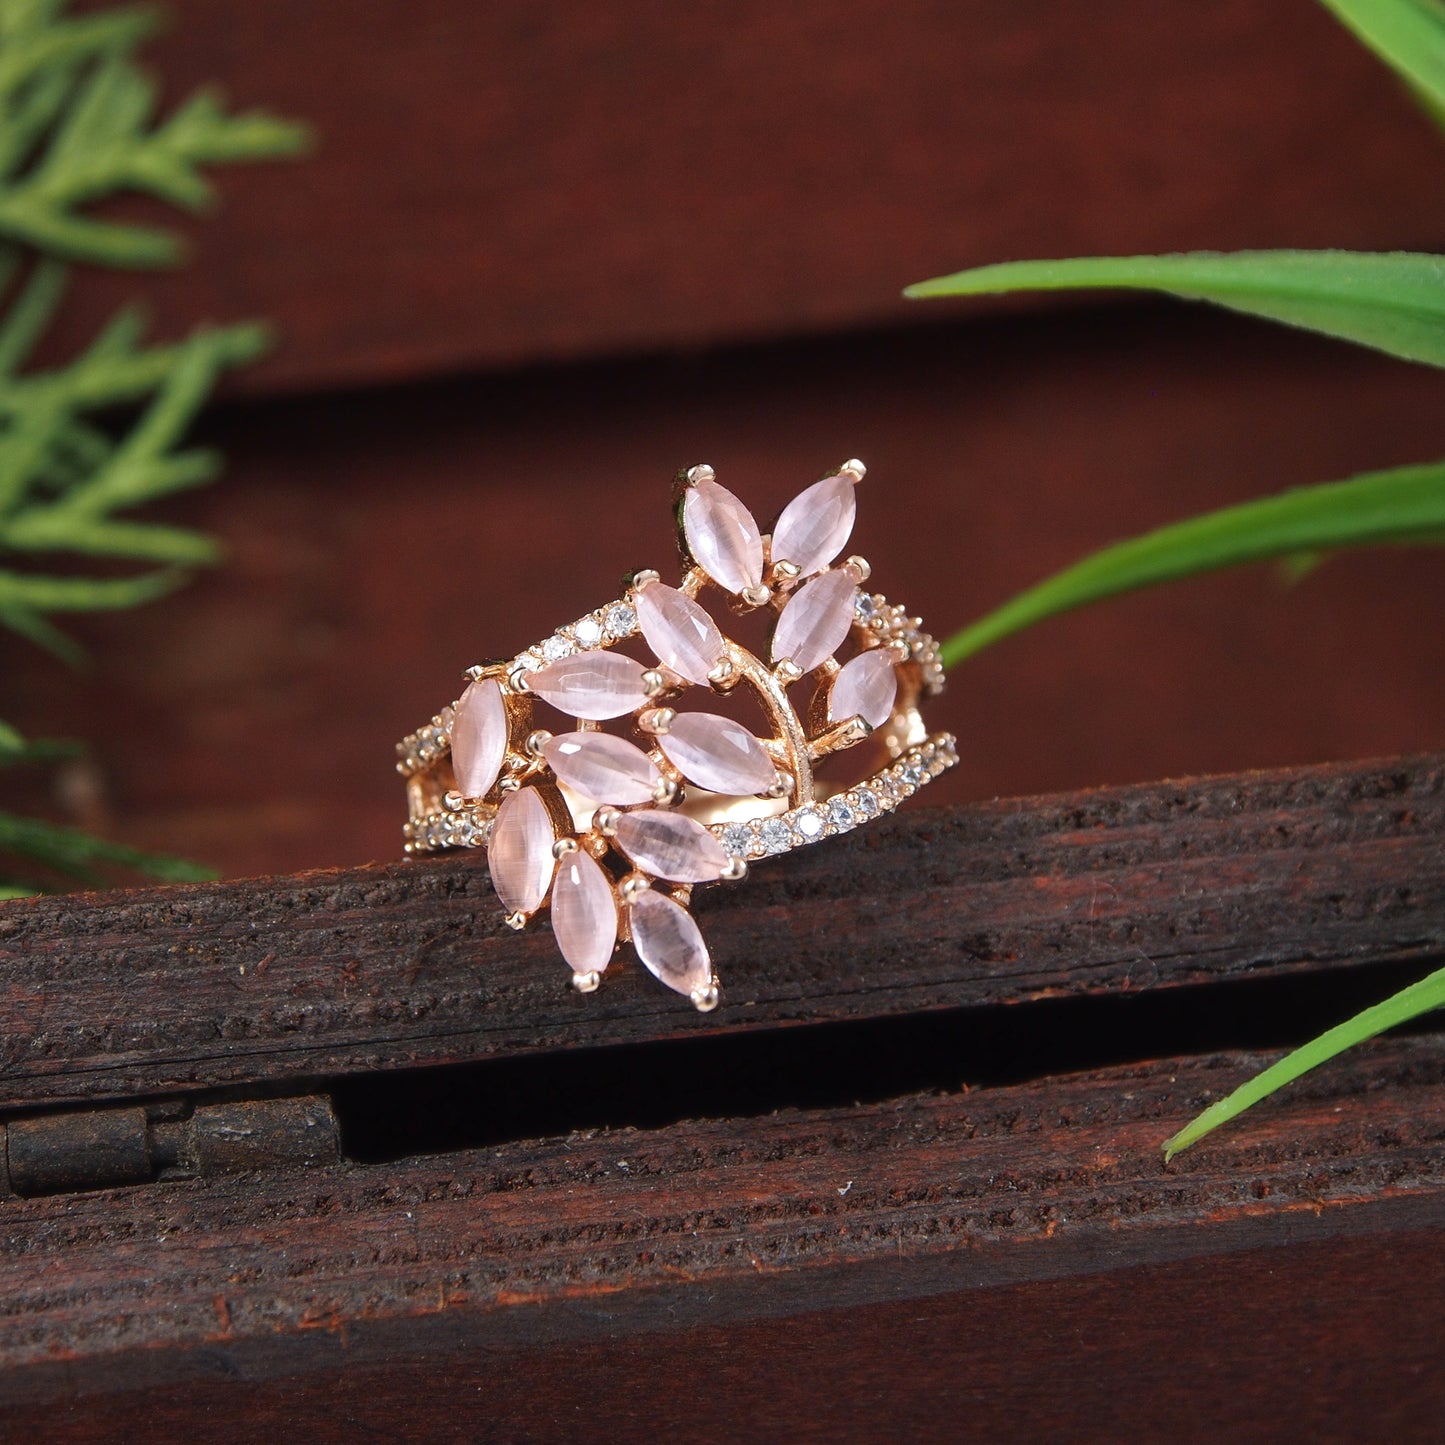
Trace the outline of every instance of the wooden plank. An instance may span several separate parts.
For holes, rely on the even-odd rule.
[[[557,1050],[1076,996],[1123,993],[1431,957],[1445,948],[1445,757],[1251,774],[902,814],[756,868],[744,885],[707,890],[696,907],[724,987],[720,1009],[704,1017],[621,957],[596,996],[574,994],[545,925],[517,935],[503,927],[480,854],[285,878],[13,902],[0,909],[0,1103],[5,1107],[297,1080]]]
[[[148,297],[164,332],[207,318],[274,317],[287,342],[274,358],[238,380],[244,390],[313,389],[523,362],[794,334],[937,316],[900,300],[904,284],[965,265],[1022,256],[1279,245],[1429,246],[1445,237],[1445,200],[1419,177],[1439,174],[1438,141],[1387,73],[1310,0],[1261,7],[1250,0],[1116,0],[1085,7],[842,0],[823,11],[748,1],[721,9],[629,0],[607,5],[433,0],[420,12],[385,1],[189,0],[151,56],[171,95],[217,80],[242,104],[264,104],[313,121],[322,141],[314,160],[224,174],[222,215],[192,226],[195,263],[173,277],[88,277],[66,320],[66,341],[79,345],[122,298]]]
[[[1373,1044],[1313,1076],[1241,1125],[1166,1167],[1158,1143],[1195,1110],[1266,1061],[1258,1055],[1169,1060],[1006,1087],[899,1099],[885,1105],[695,1121],[653,1131],[592,1131],[380,1166],[348,1166],[6,1203],[0,1261],[8,1308],[0,1319],[0,1396],[12,1425],[39,1429],[153,1410],[169,1428],[257,1396],[309,1418],[348,1391],[319,1438],[338,1438],[376,1394],[378,1418],[437,1428],[459,1408],[502,1427],[532,1419],[539,1434],[562,1428],[587,1401],[618,1427],[647,1418],[684,1430],[692,1402],[722,1400],[743,1378],[780,1383],[766,1419],[802,1424],[837,1378],[865,1412],[901,1407],[926,1422],[937,1390],[973,1401],[995,1380],[1005,1397],[979,1409],[1005,1413],[1009,1392],[1154,1353],[1132,1388],[1083,1388],[1075,1439],[1191,1404],[1233,1420],[1245,1407],[1222,1392],[1206,1363],[1227,1358],[1255,1405],[1267,1392],[1273,1414],[1320,1404],[1308,1362],[1345,1361],[1392,1307],[1396,1322],[1360,1358],[1387,1372],[1395,1413],[1440,1400],[1438,1372],[1415,1373],[1419,1347],[1441,1323],[1440,1231],[1445,1224],[1445,1037]],[[1020,1403],[1026,1419],[1073,1415],[1070,1398]],[[1157,1354],[1169,1340],[1210,1344],[1206,1361]],[[934,1326],[952,1347],[909,1352]],[[1267,1324],[1271,1348],[1260,1352],[1254,1331]],[[675,1389],[682,1359],[691,1387]]]

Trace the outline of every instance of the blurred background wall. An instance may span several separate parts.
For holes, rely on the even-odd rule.
[[[920,612],[940,636],[1089,549],[1156,524],[1291,485],[1445,454],[1445,397],[1436,373],[1183,305],[1059,297],[1005,306],[903,303],[905,283],[992,259],[1278,245],[1445,249],[1445,144],[1381,68],[1311,0],[1101,0],[1096,4],[851,0],[816,6],[507,0],[181,0],[151,60],[173,96],[220,77],[235,99],[311,120],[322,143],[310,161],[221,173],[224,215],[194,228],[195,263],[175,277],[86,277],[65,315],[76,346],[123,297],[148,296],[161,335],[203,319],[274,318],[283,341],[273,358],[236,379],[203,430],[232,460],[223,482],[166,510],[223,538],[229,561],[174,599],[80,627],[96,666],[78,677],[6,634],[0,641],[16,726],[91,739],[94,755],[34,805],[133,842],[207,859],[233,874],[394,856],[403,811],[391,744],[455,694],[465,664],[513,651],[608,597],[626,567],[674,567],[667,485],[676,468],[705,459],[764,516],[848,455],[868,461],[857,539],[883,589]],[[1377,554],[1336,560],[1293,588],[1265,568],[1146,594],[1042,626],[957,669],[937,716],[959,734],[963,761],[930,802],[1411,750],[1445,742],[1445,567],[1437,553]]]

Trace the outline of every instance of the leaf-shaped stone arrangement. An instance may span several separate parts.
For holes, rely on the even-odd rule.
[[[771,641],[771,656],[774,664],[789,660],[799,673],[812,672],[841,647],[854,620],[859,578],[852,568],[844,568],[824,573],[805,584],[789,598],[778,618]]]
[[[526,787],[505,794],[492,826],[488,846],[488,863],[494,887],[510,919],[517,926],[541,907],[552,880],[555,863],[553,851],[556,835],[551,817],[535,788]]]
[[[507,750],[509,726],[506,704],[499,684],[495,679],[481,678],[469,684],[454,708],[450,737],[452,759],[457,790],[468,798],[483,798],[497,781]]]
[[[673,899],[653,888],[635,892],[629,904],[629,925],[634,946],[641,960],[651,973],[670,988],[691,998],[702,1007],[710,1007],[716,1000],[709,953],[698,926],[688,910]]]
[[[624,806],[646,803],[653,800],[662,776],[655,762],[638,747],[624,739],[599,732],[573,732],[553,736],[542,745],[543,758],[556,776],[582,796],[596,803]]]
[[[676,716],[658,742],[667,758],[687,780],[715,793],[745,795],[766,793],[776,784],[777,770],[760,742],[748,729],[732,719],[711,713],[684,713]]]
[[[596,988],[599,974],[607,967],[617,943],[619,928],[619,912],[612,882],[598,862],[575,845],[561,854],[552,886],[551,915],[554,934],[563,957],[572,968],[576,984],[583,992]]]

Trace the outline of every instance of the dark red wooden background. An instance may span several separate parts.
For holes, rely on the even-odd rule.
[[[64,341],[78,345],[122,297],[145,296],[164,334],[202,318],[274,317],[284,340],[273,358],[237,380],[203,431],[232,457],[224,482],[165,510],[222,537],[228,563],[172,602],[80,625],[96,665],[79,677],[9,637],[0,638],[4,716],[30,731],[89,738],[93,757],[11,799],[134,841],[200,856],[232,873],[348,863],[395,853],[401,810],[390,745],[454,693],[461,666],[520,645],[608,595],[625,566],[670,563],[666,483],[676,466],[705,459],[764,513],[849,454],[870,462],[857,540],[882,586],[945,633],[1057,566],[1116,536],[1285,486],[1445,454],[1445,396],[1437,374],[1246,321],[1164,304],[1048,302],[1006,307],[907,306],[902,285],[956,266],[1015,256],[1286,244],[1445,248],[1445,145],[1385,72],[1310,1],[994,6],[860,0],[827,7],[425,3],[186,0],[152,53],[172,96],[214,77],[237,99],[309,118],[320,135],[312,160],[224,173],[220,214],[191,227],[195,264],[173,276],[84,277],[63,320]],[[1146,595],[1048,625],[960,668],[936,716],[961,736],[964,763],[938,792],[945,801],[1205,771],[1413,751],[1441,743],[1444,574],[1435,553],[1340,559],[1291,590],[1264,569]]]

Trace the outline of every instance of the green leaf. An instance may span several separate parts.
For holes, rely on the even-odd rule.
[[[166,855],[151,854],[94,837],[81,831],[0,812],[0,849],[85,882],[101,882],[102,878],[93,865],[110,864],[133,870],[163,881],[188,882],[208,881],[218,875],[212,870],[191,862]]]
[[[1294,1079],[1349,1048],[1424,1013],[1445,1006],[1445,967],[1311,1040],[1204,1111],[1163,1145],[1166,1161]]]
[[[1355,342],[1409,360],[1445,367],[1445,257],[1411,252],[1365,253],[1338,251],[1249,251],[1233,253],[1197,252],[1172,255],[1011,262],[975,268],[907,287],[905,296],[923,298],[1082,288],[1139,289],[1163,292],[1183,299],[1213,302],[1227,308]]]
[[[1008,635],[1080,606],[1141,588],[1238,565],[1358,546],[1436,543],[1445,527],[1445,461],[1367,474],[1345,481],[1304,487],[1193,518],[1105,548],[1032,587],[948,639],[941,650],[945,666],[955,665]]]
[[[1445,104],[1445,8],[1431,0],[1320,0],[1355,36],[1406,80],[1437,113]]]

